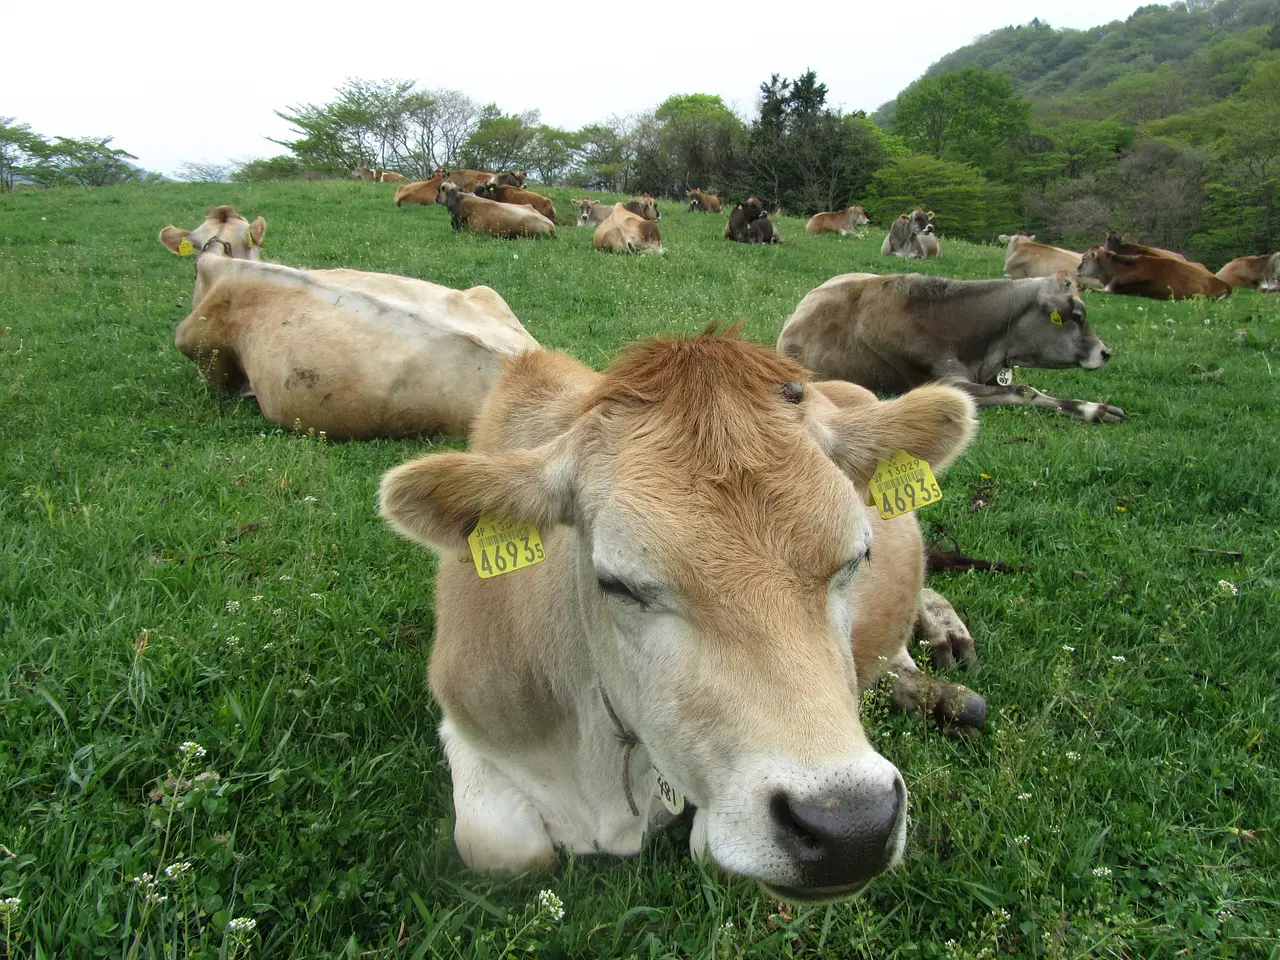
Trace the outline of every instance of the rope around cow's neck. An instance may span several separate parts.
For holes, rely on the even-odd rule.
[[[635,734],[628,731],[615,711],[602,684],[599,688],[602,701],[605,708],[616,729],[618,742],[622,745],[621,772],[624,792],[631,814],[638,817],[640,813],[634,798],[631,783],[629,767],[632,751],[641,741]]]

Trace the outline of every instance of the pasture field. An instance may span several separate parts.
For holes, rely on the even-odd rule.
[[[975,446],[942,478],[946,499],[921,515],[934,539],[1024,570],[932,578],[970,625],[983,663],[964,678],[993,708],[985,735],[954,742],[869,694],[863,710],[874,744],[901,769],[912,795],[908,861],[852,904],[796,909],[767,901],[751,882],[719,880],[688,860],[686,825],[654,836],[636,860],[565,858],[554,873],[495,882],[468,874],[452,848],[450,788],[423,674],[432,632],[432,555],[392,534],[374,511],[380,473],[437,445],[430,439],[333,444],[273,428],[253,403],[214,396],[172,344],[174,326],[190,311],[191,268],[155,240],[164,224],[192,227],[218,202],[267,219],[266,258],[294,266],[365,268],[499,290],[536,339],[601,366],[638,335],[696,332],[713,320],[744,321],[747,336],[770,345],[802,294],[838,272],[913,269],[966,278],[1000,275],[1002,250],[943,240],[943,258],[918,266],[879,257],[880,228],[863,238],[806,237],[802,220],[782,218],[783,247],[746,247],[721,240],[724,219],[663,204],[665,256],[626,258],[593,253],[588,229],[561,228],[557,240],[506,242],[451,233],[442,207],[394,209],[390,185],[340,182],[274,185],[171,185],[0,196],[0,901],[3,957],[511,957],[533,951],[549,957],[1280,957],[1280,298],[1239,291],[1225,302],[1167,304],[1086,294],[1090,321],[1116,355],[1097,373],[1018,370],[1018,379],[1061,397],[1108,401],[1127,409],[1126,423],[1100,427],[1021,407],[987,410]],[[539,904],[544,889],[563,901],[563,919]],[[257,920],[249,933],[228,930],[231,917]],[[570,191],[551,191],[566,218]],[[178,757],[187,740],[207,753]]]

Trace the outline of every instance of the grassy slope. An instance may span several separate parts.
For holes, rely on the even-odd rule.
[[[700,873],[684,855],[685,827],[656,837],[637,861],[576,860],[550,876],[491,883],[466,874],[452,849],[450,788],[422,675],[432,624],[432,560],[377,519],[373,499],[380,472],[432,446],[431,440],[330,445],[273,430],[251,401],[224,400],[203,389],[170,337],[189,305],[191,270],[154,240],[163,224],[195,225],[206,206],[227,201],[268,221],[266,255],[289,265],[359,267],[499,290],[537,339],[602,366],[636,335],[695,331],[714,319],[745,320],[748,335],[768,344],[805,291],[839,271],[886,269],[876,231],[864,240],[804,236],[800,221],[783,220],[784,247],[746,247],[721,241],[722,218],[665,210],[666,256],[629,259],[594,254],[588,231],[563,228],[557,241],[507,243],[450,234],[443,209],[393,209],[388,186],[332,183],[299,185],[172,186],[0,196],[0,797],[0,895],[24,899],[14,934],[17,955],[124,955],[144,910],[127,879],[155,866],[162,836],[170,835],[167,857],[194,857],[194,882],[148,915],[139,955],[159,956],[163,939],[217,953],[227,915],[255,916],[264,956],[316,956],[383,948],[379,956],[492,956],[539,942],[559,956],[970,956],[992,946],[1026,955],[1218,953],[1275,957],[1280,913],[1280,838],[1237,832],[1280,825],[1276,636],[1280,354],[1232,342],[1238,326],[1277,336],[1280,300],[1241,292],[1225,303],[1168,305],[1090,296],[1090,317],[1117,357],[1099,373],[1022,371],[1019,378],[1060,396],[1108,400],[1129,410],[1127,424],[1100,428],[1025,409],[990,410],[974,448],[945,478],[946,501],[922,515],[969,552],[1030,567],[1025,574],[938,579],[977,637],[984,666],[966,681],[989,697],[994,712],[987,736],[957,744],[871,702],[866,713],[880,749],[903,769],[913,794],[909,863],[857,903],[782,914],[745,881],[722,884]],[[220,790],[185,794],[173,813],[145,797],[187,739],[204,744]],[[922,268],[963,278],[999,274],[1000,250],[944,241],[944,258]],[[567,916],[550,931],[525,922],[542,887],[562,896]],[[1241,563],[1191,546],[1243,550]],[[192,924],[199,909],[214,919],[201,938]]]

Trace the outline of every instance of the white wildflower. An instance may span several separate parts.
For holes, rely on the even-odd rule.
[[[1019,845],[1025,845],[1029,844],[1030,838],[1028,835],[1019,835],[1014,837],[1014,842]]]
[[[318,498],[314,496],[306,496],[302,498],[302,502],[318,502]]]
[[[185,741],[179,745],[178,752],[180,758],[185,761],[197,760],[205,757],[207,753],[206,749],[194,741]]]
[[[1219,922],[1224,923],[1232,919],[1234,915],[1229,909],[1225,908],[1219,910],[1216,915]]]
[[[309,594],[309,597],[314,600],[319,600],[323,599],[322,594],[313,592]]]
[[[1081,754],[1075,751],[1069,751],[1065,753],[1065,757],[1068,761],[1077,762],[1081,759]]]
[[[1116,663],[1126,663],[1126,658],[1122,655],[1113,655],[1111,658],[1112,661]]]
[[[261,595],[254,595],[251,599],[255,602],[260,602],[265,598]]]
[[[732,932],[734,928],[734,924],[732,920],[728,920],[724,922],[722,929],[725,934],[728,934]]]
[[[1076,649],[1074,646],[1063,644],[1062,649],[1069,654],[1074,654]]]
[[[1101,866],[1093,869],[1092,873],[1095,877],[1102,878],[1108,878],[1112,876],[1112,871],[1109,867]]]
[[[232,935],[239,936],[246,936],[253,933],[256,929],[256,920],[252,918],[242,917],[232,918],[228,924],[228,930]]]
[[[551,890],[542,890],[538,896],[538,902],[540,911],[545,912],[554,920],[558,921],[563,919],[564,915],[563,903],[559,897]]]
[[[293,579],[291,575],[284,574],[286,575],[281,575],[278,579],[282,582],[287,582]]]
[[[225,611],[230,614],[238,613],[240,608],[240,603],[235,600],[228,600],[225,604]]]
[[[1221,591],[1225,594],[1234,596],[1238,596],[1239,590],[1237,586],[1228,580],[1220,579],[1218,585]]]
[[[1011,919],[1011,914],[1007,909],[1001,908],[992,911],[992,916],[1002,923],[1008,923]]]
[[[187,861],[173,863],[166,867],[164,871],[166,878],[173,879],[186,873],[192,869],[192,863]]]
[[[1020,801],[1027,801],[1032,799],[1032,794],[1028,792],[1017,795],[1016,799]]]

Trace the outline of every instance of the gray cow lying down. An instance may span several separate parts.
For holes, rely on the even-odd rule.
[[[1025,385],[1001,385],[996,377],[1014,367],[1098,369],[1110,359],[1110,351],[1091,329],[1073,277],[1060,273],[1051,277],[965,281],[910,274],[847,274],[834,277],[807,294],[783,326],[777,347],[821,377],[844,379],[880,393],[896,394],[931,381],[943,381],[966,390],[981,406],[1019,404],[1047,408],[1091,422],[1118,422],[1125,417],[1123,409],[1103,403],[1057,399]]]
[[[539,350],[509,361],[475,425],[470,452],[433,453],[387,472],[381,484],[381,512],[400,533],[440,551],[429,684],[444,713],[440,733],[452,772],[456,847],[472,869],[516,873],[553,861],[557,850],[634,856],[649,828],[670,820],[677,793],[697,807],[690,841],[693,855],[757,881],[778,898],[803,902],[850,897],[903,855],[907,800],[903,777],[868,742],[859,721],[858,692],[891,674],[898,703],[976,726],[987,709],[976,693],[920,673],[905,646],[919,617],[941,622],[922,583],[922,544],[914,514],[885,520],[864,505],[869,476],[881,459],[904,448],[942,468],[966,447],[976,427],[973,401],[961,391],[935,384],[886,403],[848,383],[813,383],[800,364],[731,335],[704,334],[690,340],[649,340],[599,374],[564,354]],[[479,574],[507,555],[534,564],[483,580]],[[485,543],[496,521],[524,528],[514,540]],[[483,517],[485,531],[471,548],[467,537]],[[539,563],[527,526],[541,533]]]
[[[176,328],[175,343],[213,387],[240,396],[254,396],[266,418],[285,428],[324,431],[332,439],[408,436],[433,431],[455,436],[465,435],[499,373],[503,359],[539,347],[499,295],[484,285],[461,291],[410,278],[342,269],[309,271],[226,257],[215,246],[197,258],[195,310]]]

